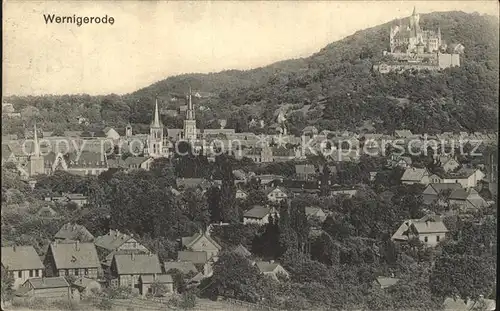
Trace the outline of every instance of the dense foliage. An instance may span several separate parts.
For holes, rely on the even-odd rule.
[[[447,69],[440,73],[413,73],[380,75],[372,71],[372,66],[381,58],[383,50],[387,50],[389,43],[389,23],[361,31],[342,40],[332,43],[317,53],[307,58],[283,61],[264,67],[246,71],[234,70],[208,74],[187,74],[168,78],[131,94],[99,96],[80,95],[11,97],[6,99],[23,115],[22,120],[11,120],[2,124],[2,132],[24,135],[23,124],[36,118],[44,130],[61,132],[68,129],[99,132],[104,126],[112,126],[123,133],[126,124],[131,121],[136,132],[147,132],[152,115],[154,97],[158,95],[161,104],[166,107],[174,108],[184,101],[170,102],[171,94],[187,93],[189,83],[195,90],[210,92],[215,96],[198,99],[194,102],[205,109],[197,114],[199,128],[219,128],[218,119],[227,119],[227,127],[242,131],[249,130],[249,118],[262,119],[268,124],[274,122],[273,113],[278,106],[286,104],[291,110],[287,117],[290,125],[290,132],[296,134],[306,125],[313,124],[322,129],[354,129],[368,124],[380,132],[389,132],[399,128],[407,128],[415,132],[457,131],[461,130],[472,131],[496,128],[498,108],[498,21],[495,17],[459,12],[422,14],[421,21],[423,28],[435,29],[439,24],[444,40],[448,43],[461,43],[466,47],[461,59],[461,67]],[[163,116],[163,122],[170,128],[181,128],[184,114],[176,117]],[[90,125],[78,124],[78,115],[89,119]]]

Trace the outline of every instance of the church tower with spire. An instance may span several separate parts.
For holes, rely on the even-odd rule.
[[[41,174],[44,174],[44,159],[40,151],[40,147],[38,139],[38,135],[36,126],[35,122],[34,128],[33,149],[33,153],[30,155],[29,160],[29,176],[33,176]]]
[[[195,112],[194,107],[192,101],[192,92],[190,87],[189,92],[188,99],[188,103],[186,113],[186,119],[184,120],[183,133],[183,137],[184,139],[189,141],[193,141],[197,139],[197,132],[196,125]]]
[[[158,103],[156,98],[155,106],[154,117],[150,127],[150,132],[148,142],[148,153],[150,157],[157,158],[163,156],[163,125],[160,120],[159,116]]]

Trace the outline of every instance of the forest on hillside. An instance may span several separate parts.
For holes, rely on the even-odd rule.
[[[12,103],[22,115],[21,119],[12,119],[2,123],[2,133],[15,133],[22,136],[26,126],[36,119],[45,131],[70,129],[79,130],[112,126],[120,132],[130,121],[138,132],[146,131],[151,120],[155,97],[158,96],[161,106],[172,109],[182,101],[170,102],[170,94],[185,94],[190,86],[197,91],[212,92],[214,96],[197,100],[194,104],[205,109],[197,114],[199,128],[211,128],[218,127],[217,119],[227,119],[227,128],[234,128],[238,131],[248,131],[248,120],[252,118],[263,119],[268,125],[272,123],[275,110],[284,105],[291,107],[287,117],[291,125],[290,132],[297,135],[306,125],[314,124],[320,129],[358,129],[364,124],[371,123],[377,132],[391,132],[395,129],[406,128],[414,132],[473,131],[496,129],[498,116],[499,52],[498,19],[491,16],[458,12],[440,12],[421,15],[421,26],[425,29],[441,28],[443,38],[448,44],[461,43],[466,47],[461,59],[461,67],[450,68],[438,73],[408,71],[403,74],[378,74],[371,69],[388,47],[390,23],[359,31],[344,39],[330,44],[317,53],[307,58],[283,61],[264,67],[246,71],[233,70],[208,74],[187,74],[168,78],[130,94],[98,96],[81,95],[9,97],[3,100]],[[166,127],[175,128],[181,127],[183,115],[175,117],[162,116]],[[90,125],[80,125],[76,120],[79,115],[89,119]]]

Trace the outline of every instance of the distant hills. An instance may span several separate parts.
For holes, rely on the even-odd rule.
[[[499,59],[499,22],[496,17],[458,12],[437,12],[428,14],[421,14],[420,22],[423,29],[434,29],[440,26],[443,39],[448,43],[462,43],[466,48],[459,68],[450,68],[440,73],[411,73],[381,75],[372,71],[372,66],[382,57],[382,51],[388,49],[390,23],[359,31],[341,40],[330,44],[310,57],[283,61],[267,66],[246,71],[232,70],[208,74],[186,74],[167,78],[135,92],[121,97],[99,97],[93,99],[102,116],[96,116],[95,107],[91,115],[83,109],[78,112],[96,122],[100,118],[120,126],[130,121],[134,123],[150,123],[152,102],[157,93],[164,106],[172,107],[180,103],[170,102],[170,94],[186,93],[190,84],[194,90],[213,93],[214,97],[197,99],[197,105],[206,109],[198,114],[200,126],[210,127],[216,118],[228,119],[227,126],[242,131],[247,131],[249,118],[265,119],[266,124],[272,124],[275,110],[286,105],[292,133],[297,133],[307,125],[313,124],[320,129],[361,129],[370,123],[372,130],[390,132],[398,128],[406,128],[416,132],[461,131],[472,131],[497,128],[498,111]],[[22,108],[27,101],[19,96],[10,100]],[[166,125],[178,125],[180,121],[164,117]],[[104,118],[111,112],[113,119]],[[113,109],[121,109],[113,114]]]

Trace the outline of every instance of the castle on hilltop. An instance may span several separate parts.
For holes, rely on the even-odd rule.
[[[399,19],[399,25],[392,25],[390,31],[390,53],[415,53],[419,54],[428,53],[432,53],[445,50],[446,48],[441,39],[441,31],[439,26],[436,30],[425,30],[420,27],[420,15],[416,13],[416,9],[414,8],[412,15],[405,20]]]
[[[451,67],[460,66],[460,55],[463,51],[464,47],[460,44],[454,44],[451,53],[447,53],[448,45],[442,40],[440,26],[435,30],[425,30],[420,27],[420,16],[414,7],[412,15],[407,18],[399,19],[397,24],[391,26],[390,31],[390,45],[388,51],[384,51],[382,61],[374,66],[373,69],[381,73],[395,72],[402,72],[408,70],[422,70],[437,71]]]

